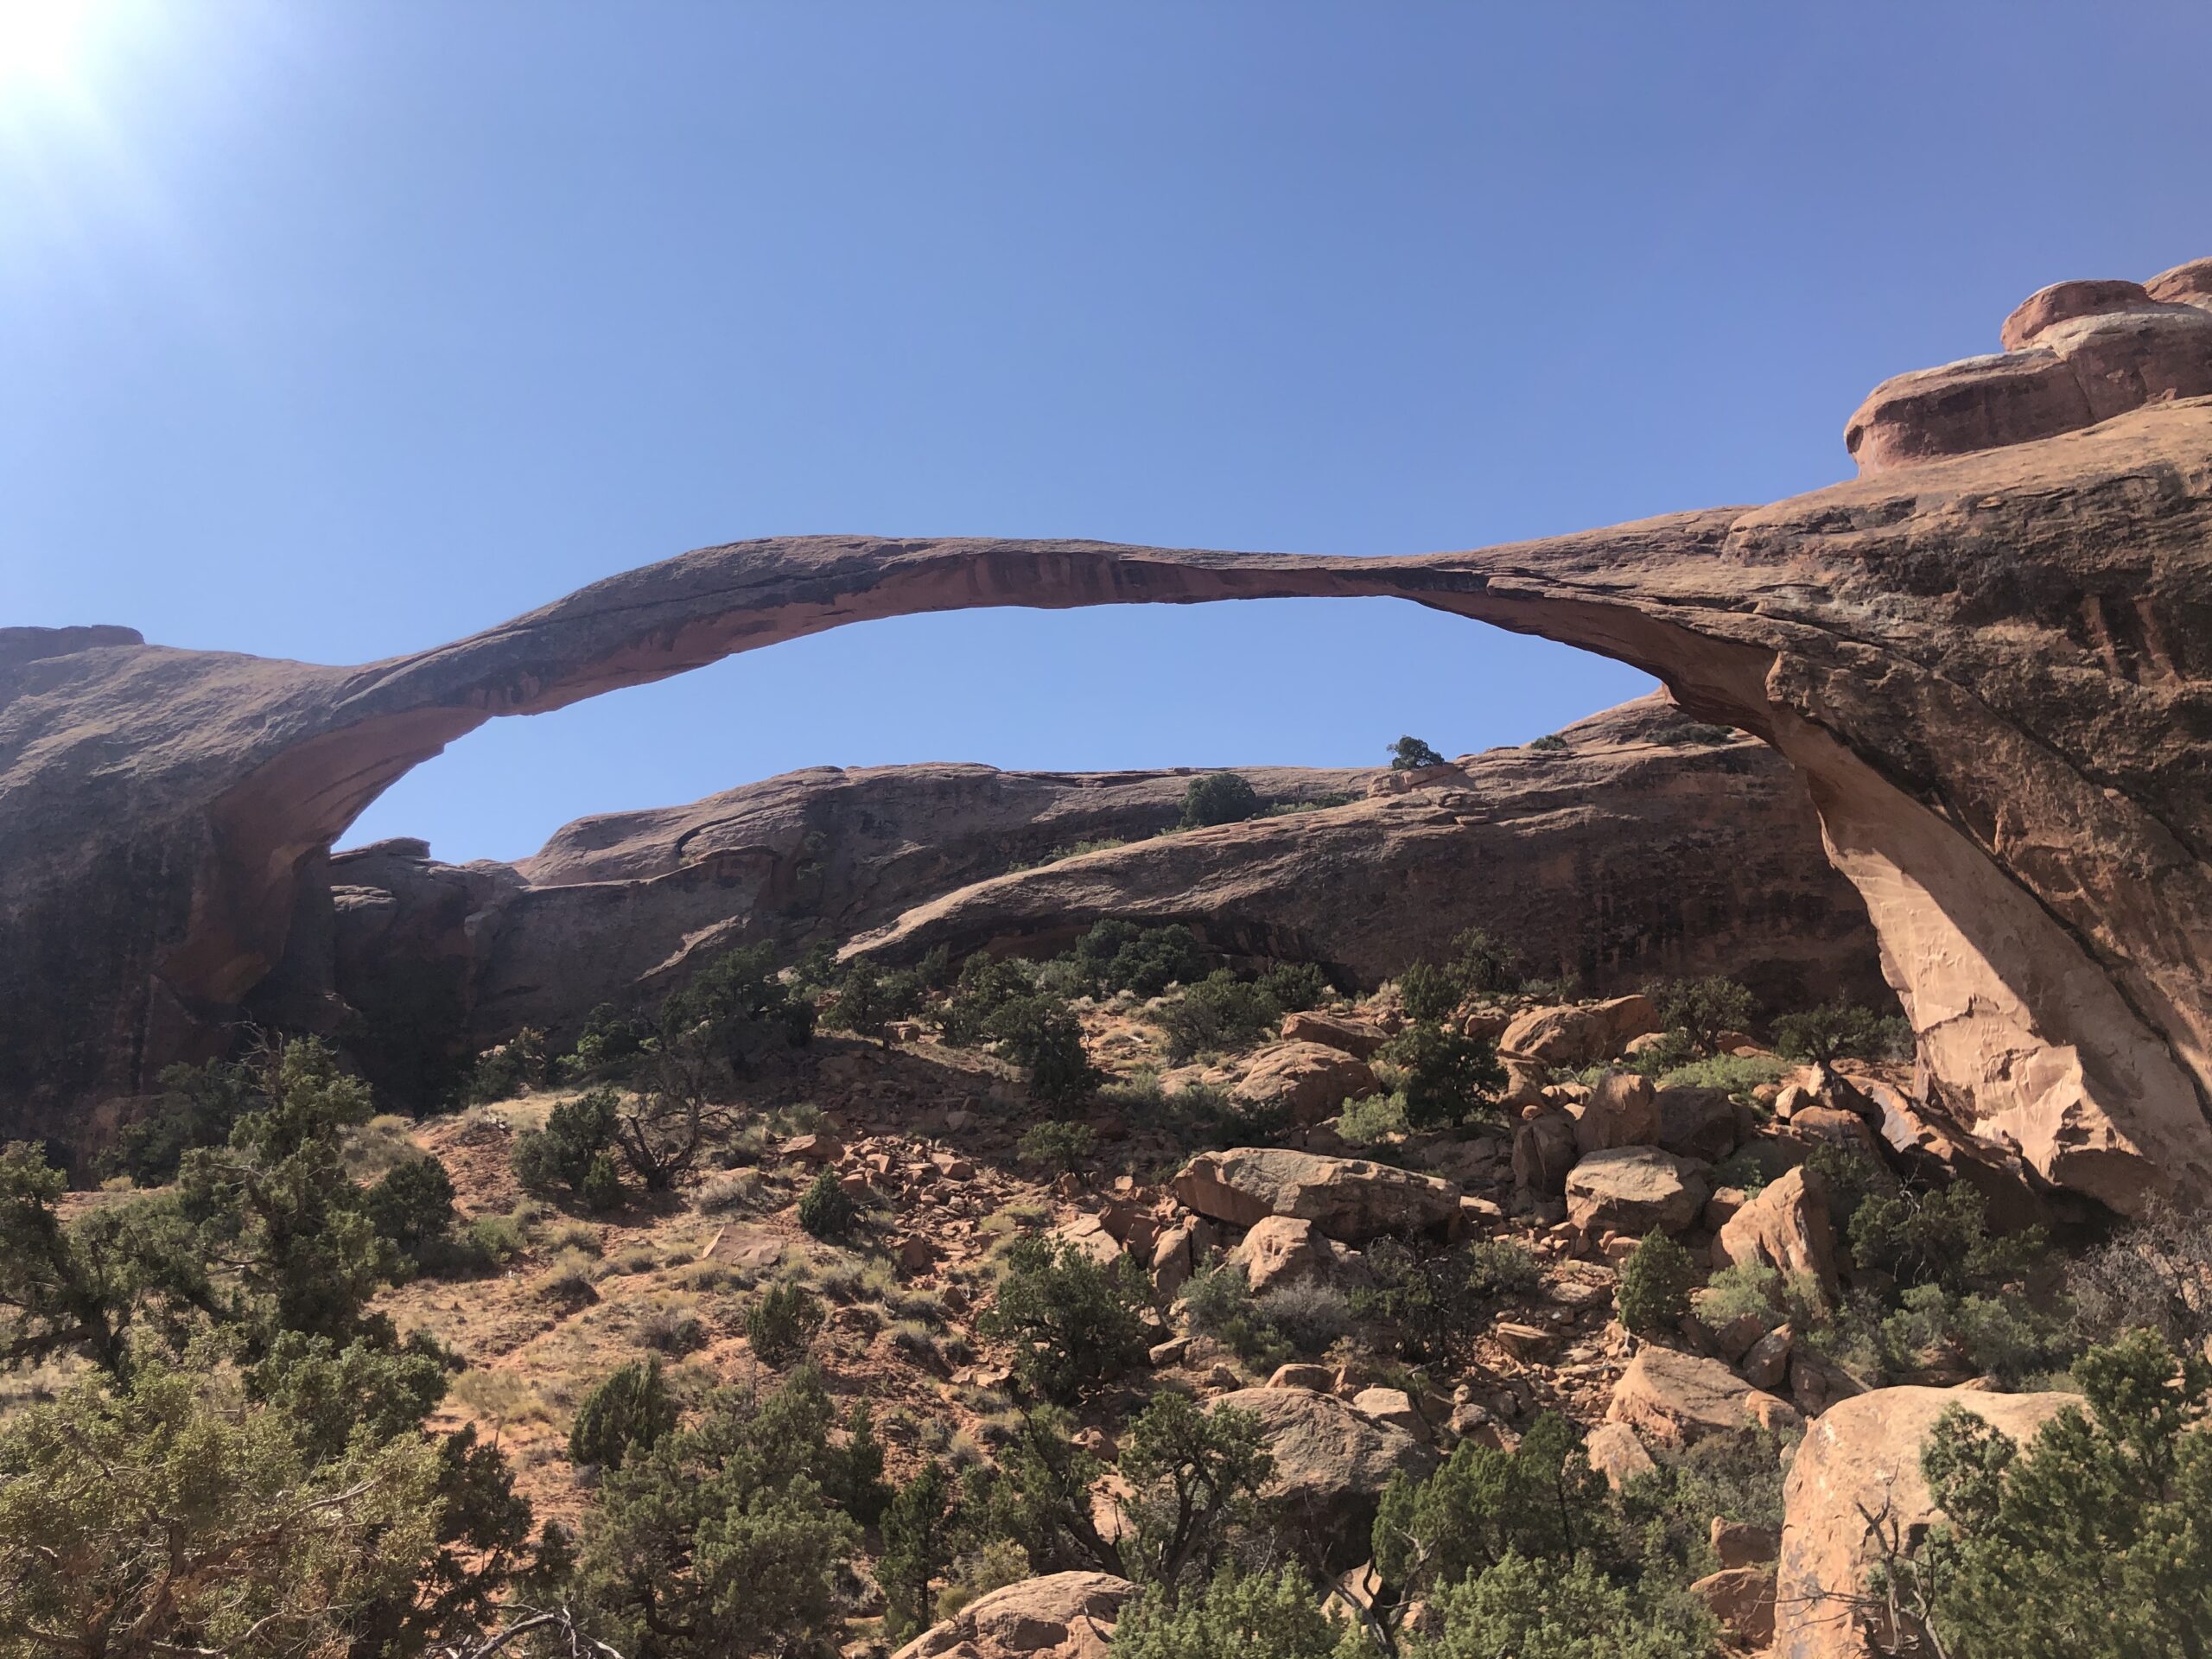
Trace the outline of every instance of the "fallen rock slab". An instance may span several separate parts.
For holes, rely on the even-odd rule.
[[[1691,1227],[1701,1214],[1708,1195],[1707,1166],[1648,1146],[1611,1148],[1585,1156],[1568,1174],[1565,1185],[1569,1221],[1588,1236],[1607,1232],[1640,1236],[1656,1230],[1675,1234]]]
[[[1839,1294],[1834,1243],[1825,1185],[1817,1175],[1810,1175],[1801,1166],[1789,1170],[1742,1205],[1719,1230],[1712,1249],[1715,1267],[1761,1265],[1788,1275],[1808,1275],[1833,1306]]]
[[[1309,1220],[1319,1232],[1344,1243],[1359,1243],[1385,1233],[1451,1231],[1458,1226],[1459,1189],[1451,1182],[1373,1162],[1276,1148],[1242,1148],[1198,1154],[1175,1176],[1170,1186],[1177,1200],[1205,1217],[1247,1228],[1273,1216]]]
[[[1648,997],[1634,995],[1588,1005],[1557,1005],[1527,1010],[1511,1021],[1497,1039],[1500,1052],[1548,1066],[1586,1066],[1618,1058],[1631,1039],[1660,1029],[1656,1010]]]
[[[982,1595],[954,1618],[939,1623],[898,1650],[893,1659],[933,1659],[958,1651],[962,1659],[1106,1659],[1110,1637],[1122,1607],[1136,1592],[1136,1586],[1119,1577],[1096,1572],[1066,1572],[1022,1581]]]
[[[1288,1041],[1265,1049],[1256,1055],[1230,1094],[1234,1102],[1245,1108],[1280,1111],[1296,1127],[1311,1127],[1334,1116],[1348,1101],[1376,1093],[1379,1084],[1364,1060],[1335,1047],[1312,1041]]]
[[[1395,1472],[1423,1477],[1435,1466],[1436,1454],[1406,1430],[1372,1419],[1332,1395],[1296,1388],[1247,1388],[1220,1395],[1215,1404],[1256,1413],[1261,1421],[1264,1443],[1275,1461],[1262,1497],[1283,1508],[1322,1547],[1332,1563],[1356,1564],[1369,1553],[1369,1535],[1381,1493]]]
[[[1606,1421],[1631,1427],[1642,1436],[1664,1446],[1681,1448],[1713,1434],[1739,1433],[1763,1428],[1785,1433],[1802,1427],[1803,1418],[1789,1402],[1753,1389],[1720,1361],[1648,1345],[1632,1359],[1615,1386]]]

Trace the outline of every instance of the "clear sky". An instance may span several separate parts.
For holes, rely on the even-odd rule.
[[[1363,555],[1464,547],[1814,487],[1845,474],[1844,417],[1880,378],[1989,348],[2003,313],[2046,281],[2151,273],[2212,250],[2212,7],[2190,3],[1454,4],[692,0],[0,0],[0,623],[124,622],[162,643],[335,662],[369,661],[474,632],[610,572],[713,542],[802,531],[1033,535]],[[443,857],[518,856],[582,812],[677,802],[797,766],[965,758],[1016,766],[1373,762],[1402,730],[1452,753],[1529,739],[1646,688],[1622,667],[1388,601],[932,616],[841,631],[540,718],[496,721],[392,789],[351,837],[422,833]]]

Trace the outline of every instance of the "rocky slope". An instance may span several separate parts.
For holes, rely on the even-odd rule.
[[[1654,672],[1693,714],[1764,738],[1803,776],[1835,863],[1865,895],[1937,1100],[1961,1128],[2019,1150],[2044,1177],[2132,1210],[2163,1192],[2199,1199],[2212,1189],[2212,776],[2206,739],[2212,626],[2212,315],[2209,261],[2090,300],[2094,351],[2063,355],[2034,320],[2081,308],[2047,292],[2012,327],[2018,349],[1956,370],[1957,391],[1853,418],[1865,476],[1762,509],[1721,508],[1508,547],[1410,559],[1318,559],[1034,543],[795,537],[709,549],[611,579],[467,640],[367,668],[326,668],[152,647],[84,631],[14,630],[0,646],[0,1067],[11,1122],[54,1122],[101,1093],[135,1086],[164,1059],[205,1050],[283,955],[303,884],[359,809],[406,769],[495,715],[531,713],[849,620],[967,607],[1388,594],[1611,654]],[[1994,418],[2011,384],[2044,374],[2042,349],[2062,359],[2082,404],[2023,423]]]
[[[593,817],[566,827],[523,864],[440,865],[419,842],[385,842],[333,857],[327,901],[302,904],[283,967],[255,993],[254,1007],[283,1023],[353,1030],[363,1058],[397,1100],[527,1025],[565,1045],[596,1004],[637,1005],[703,956],[763,938],[789,952],[875,929],[870,947],[894,958],[944,946],[1050,954],[1103,916],[1186,923],[1215,950],[1322,963],[1344,980],[1370,986],[1475,925],[1516,942],[1539,975],[1573,974],[1599,989],[1669,975],[1726,971],[1759,986],[1782,1006],[1883,995],[1872,931],[1851,888],[1825,862],[1811,809],[1781,761],[1757,743],[1695,728],[1660,696],[1577,723],[1561,751],[1502,750],[1468,758],[1398,793],[1389,772],[1242,768],[1268,804],[1313,807],[1197,833],[1174,834],[1189,772],[1047,775],[949,765],[799,772],[677,808]],[[1071,856],[1053,855],[1100,840],[1125,844]]]

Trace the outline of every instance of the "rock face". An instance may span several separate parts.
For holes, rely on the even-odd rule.
[[[1640,1236],[1655,1230],[1674,1233],[1686,1230],[1698,1219],[1710,1194],[1706,1166],[1649,1146],[1617,1147],[1592,1154],[1577,1163],[1567,1177],[1565,1190],[1569,1220],[1587,1235],[1608,1231]]]
[[[1377,1163],[1276,1148],[1241,1148],[1199,1154],[1174,1177],[1171,1187],[1177,1199],[1202,1216],[1240,1227],[1251,1227],[1273,1216],[1309,1221],[1319,1232],[1342,1242],[1357,1244],[1382,1234],[1452,1230],[1459,1222],[1460,1190],[1449,1181]]]
[[[1413,558],[1319,559],[1033,542],[804,537],[715,547],[617,576],[468,639],[378,664],[340,669],[134,645],[126,633],[18,631],[0,649],[0,1072],[9,1132],[80,1129],[92,1103],[146,1081],[165,1061],[210,1052],[273,969],[314,950],[295,930],[320,901],[327,849],[392,779],[494,715],[534,713],[848,621],[969,607],[1386,594],[1607,653],[1651,671],[1694,717],[1738,727],[1779,749],[1808,789],[1831,860],[1864,895],[1941,1115],[1955,1132],[2014,1151],[2042,1178],[2135,1211],[2165,1192],[2200,1200],[2212,1189],[2212,783],[2202,709],[2212,675],[2212,397],[2197,380],[2206,283],[2188,266],[2145,285],[2146,308],[2078,314],[2094,296],[2046,302],[2022,349],[1917,388],[1892,383],[1853,422],[1864,476],[1764,508],[1719,508],[1509,547]],[[1446,783],[1400,798],[1454,847],[1449,887],[1486,884],[1479,798],[1452,807]]]
[[[1682,1446],[1710,1435],[1767,1427],[1780,1433],[1801,1426],[1801,1416],[1788,1402],[1755,1389],[1718,1361],[1649,1345],[1640,1351],[1618,1379],[1607,1414],[1608,1421],[1629,1426],[1644,1438],[1664,1446]]]
[[[1317,1043],[1295,1041],[1277,1044],[1256,1054],[1231,1093],[1242,1106],[1277,1109],[1293,1125],[1311,1126],[1334,1116],[1346,1102],[1376,1091],[1375,1075],[1363,1060],[1333,1047]]]
[[[1258,1222],[1225,1259],[1243,1270],[1249,1290],[1256,1296],[1281,1286],[1308,1280],[1332,1280],[1351,1272],[1354,1257],[1348,1247],[1316,1232],[1312,1221],[1271,1216]]]
[[[1252,1412],[1260,1417],[1266,1446],[1274,1459],[1274,1471],[1262,1497],[1301,1516],[1310,1536],[1342,1544],[1348,1565],[1364,1558],[1379,1497],[1393,1474],[1401,1469],[1419,1478],[1435,1466],[1435,1453],[1402,1428],[1372,1419],[1331,1395],[1297,1388],[1243,1389],[1219,1395],[1213,1403]]]
[[[939,1623],[899,1649],[893,1659],[934,1659],[957,1652],[964,1659],[1105,1659],[1113,1630],[1123,1605],[1137,1593],[1135,1585],[1116,1576],[1094,1572],[1066,1572],[1016,1583],[982,1595],[954,1618]]]
[[[1866,1393],[1834,1404],[1811,1425],[1786,1478],[1774,1651],[1777,1659],[1861,1659],[1877,1650],[1867,1641],[1861,1617],[1870,1612],[1848,1599],[1863,1593],[1866,1574],[1876,1558],[1867,1543],[1864,1511],[1894,1520],[1903,1538],[1936,1515],[1919,1468],[1920,1446],[1942,1412],[1955,1404],[1973,1412],[2017,1440],[2024,1441],[2066,1406],[2081,1404],[2079,1396],[2056,1393],[2013,1395],[1923,1388],[1891,1388]]]
[[[1787,1275],[1808,1274],[1832,1304],[1839,1295],[1834,1235],[1826,1193],[1818,1179],[1800,1167],[1789,1170],[1740,1207],[1719,1231],[1713,1247],[1715,1267],[1762,1265]]]
[[[1650,1000],[1641,995],[1633,995],[1586,1007],[1567,1005],[1530,1009],[1516,1017],[1497,1039],[1500,1053],[1550,1066],[1580,1067],[1616,1058],[1632,1039],[1658,1030],[1658,1018]]]

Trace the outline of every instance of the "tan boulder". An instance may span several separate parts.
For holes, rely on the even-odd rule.
[[[1249,1292],[1256,1295],[1280,1286],[1306,1281],[1325,1281],[1349,1274],[1357,1258],[1348,1247],[1316,1231],[1313,1223],[1303,1218],[1270,1216],[1255,1224],[1225,1260],[1243,1269]]]
[[[1506,1027],[1497,1041],[1501,1053],[1547,1066],[1585,1066],[1616,1058],[1632,1039],[1660,1029],[1656,1010],[1648,997],[1634,995],[1589,1005],[1558,1005],[1526,1010]]]
[[[1712,1250],[1715,1267],[1763,1265],[1787,1275],[1808,1275],[1832,1304],[1839,1294],[1834,1243],[1825,1188],[1817,1175],[1808,1175],[1802,1166],[1789,1170],[1743,1204],[1718,1231]]]
[[[1245,1148],[1198,1154],[1174,1178],[1171,1186],[1176,1199],[1202,1216],[1247,1228],[1272,1215],[1306,1219],[1327,1236],[1357,1243],[1385,1233],[1451,1231],[1458,1225],[1459,1189],[1450,1182],[1363,1160],[1332,1157],[1279,1148]]]
[[[952,1618],[940,1622],[897,1651],[894,1659],[936,1659],[957,1653],[959,1659],[1106,1659],[1110,1636],[1123,1605],[1137,1592],[1128,1580],[1097,1572],[1065,1572],[1018,1582],[979,1597]]]
[[[1771,1392],[1789,1380],[1796,1332],[1787,1322],[1763,1334],[1743,1356],[1737,1367],[1739,1374],[1755,1389]]]
[[[1153,1243],[1149,1263],[1154,1294],[1163,1301],[1172,1300],[1188,1280],[1194,1268],[1193,1238],[1196,1223],[1187,1220],[1181,1224],[1162,1231]]]
[[[1656,1465],[1633,1429],[1623,1422],[1608,1422],[1597,1427],[1587,1436],[1584,1446],[1590,1466],[1604,1476],[1611,1490],[1619,1491],[1626,1483],[1640,1476],[1656,1472]]]
[[[1410,1395],[1403,1389],[1372,1385],[1355,1394],[1349,1402],[1353,1409],[1373,1421],[1399,1429],[1417,1439],[1427,1440],[1427,1429]]]
[[[1330,1392],[1333,1385],[1333,1371],[1325,1365],[1306,1363],[1290,1363],[1279,1366],[1268,1378],[1265,1386],[1273,1389],[1300,1389],[1325,1393]]]
[[[1084,1215],[1055,1228],[1054,1236],[1062,1243],[1071,1246],[1088,1258],[1102,1266],[1111,1267],[1123,1254],[1122,1245],[1109,1233],[1098,1216]]]
[[[1937,1515],[1919,1468],[1920,1448],[1939,1416],[1952,1406],[1962,1407],[2023,1443],[2079,1396],[2060,1393],[2006,1395],[1974,1391],[1906,1387],[1874,1390],[1838,1403],[1809,1427],[1785,1479],[1775,1648],[1776,1659],[1864,1659],[1874,1651],[1864,1619],[1874,1612],[1871,1605],[1853,1605],[1878,1556],[1869,1543],[1865,1512],[1886,1517],[1904,1537]]]
[[[1679,1086],[1657,1091],[1656,1100],[1658,1120],[1656,1143],[1670,1152],[1716,1163],[1734,1150],[1738,1140],[1737,1110],[1734,1102],[1722,1090]]]
[[[1670,1446],[1683,1446],[1711,1435],[1764,1427],[1784,1433],[1802,1426],[1802,1415],[1789,1402],[1753,1389],[1720,1361],[1645,1345],[1629,1363],[1615,1387],[1606,1421],[1628,1425],[1646,1438]]]
[[[1724,1568],[1761,1565],[1777,1560],[1779,1548],[1779,1534],[1777,1529],[1716,1516],[1710,1522],[1709,1540],[1713,1551]]]
[[[1637,1073],[1611,1070],[1601,1075],[1581,1102],[1567,1109],[1574,1124],[1575,1145],[1582,1155],[1618,1147],[1657,1144],[1662,1122],[1656,1091],[1649,1079]]]
[[[1688,1591],[1746,1647],[1763,1647],[1773,1635],[1776,1621],[1776,1576],[1771,1566],[1745,1566],[1726,1568],[1691,1583]]]
[[[1564,1192],[1566,1181],[1579,1156],[1574,1136],[1575,1121],[1565,1112],[1547,1111],[1521,1122],[1516,1129],[1512,1152],[1512,1166],[1516,1185],[1551,1198]]]
[[[1308,1127],[1333,1117],[1347,1101],[1376,1092],[1377,1081],[1364,1060],[1335,1047],[1308,1040],[1280,1043],[1260,1052],[1230,1093],[1239,1106],[1281,1111],[1294,1126]]]
[[[1595,1236],[1606,1231],[1642,1236],[1656,1230],[1675,1234],[1688,1228],[1699,1218],[1708,1196],[1707,1166],[1646,1146],[1631,1146],[1596,1152],[1580,1160],[1568,1175],[1565,1187],[1569,1220],[1586,1235]]]
[[[1805,1143],[1823,1141],[1878,1164],[1884,1163],[1879,1142],[1866,1120],[1853,1112],[1827,1105],[1802,1105],[1790,1116],[1788,1125],[1790,1136]]]
[[[1402,1470],[1416,1478],[1426,1475],[1436,1463],[1435,1453],[1404,1429],[1375,1421],[1332,1395],[1295,1388],[1249,1388],[1222,1395],[1215,1403],[1257,1414],[1264,1441],[1274,1465],[1262,1497],[1289,1509],[1307,1535],[1321,1543],[1333,1564],[1351,1566],[1365,1557],[1379,1497],[1393,1475]]]
[[[1370,1058],[1389,1040],[1388,1033],[1372,1021],[1352,1016],[1315,1010],[1303,1010],[1286,1015],[1280,1033],[1286,1041],[1322,1045],[1364,1060]]]

